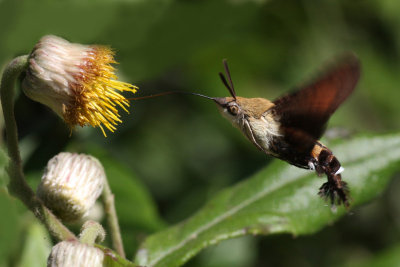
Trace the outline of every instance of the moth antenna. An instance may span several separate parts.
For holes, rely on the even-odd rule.
[[[223,73],[219,72],[219,75],[223,83],[230,93],[232,96],[232,91],[229,84],[228,83]]]
[[[223,59],[223,62],[225,73],[228,79],[224,78],[226,77],[220,73],[220,76],[223,81],[224,84],[228,89],[233,98],[236,99],[236,94],[234,88],[234,87],[230,73],[227,61],[227,59]]]

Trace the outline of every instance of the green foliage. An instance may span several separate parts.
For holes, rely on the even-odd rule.
[[[7,242],[0,242],[0,267],[3,262],[7,265],[7,258],[12,254],[14,249],[16,249],[17,241],[19,237],[19,232],[20,228],[18,224],[18,214],[16,211],[16,206],[14,202],[6,193],[1,187],[0,190],[0,211],[6,214],[0,221],[0,235],[2,240],[7,240]]]
[[[133,176],[131,171],[122,165],[108,158],[103,158],[101,161],[105,169],[117,202],[116,205],[117,210],[120,215],[120,223],[124,225],[134,226],[134,228],[138,230],[155,231],[160,229],[164,225],[156,211],[155,204],[151,198],[143,184],[134,176]]]
[[[394,246],[389,249],[386,250],[381,252],[371,259],[361,264],[360,265],[360,266],[367,267],[389,267],[396,266],[399,264],[400,260],[400,246],[399,244],[395,244]]]
[[[124,235],[124,243],[128,253],[131,255],[138,246],[140,241],[138,237],[145,234],[157,231],[162,228],[164,224],[158,214],[156,209],[155,204],[146,188],[136,176],[127,167],[108,156],[102,148],[92,145],[87,148],[87,152],[100,160],[105,170],[112,191],[115,196],[116,208],[119,220],[119,223]]]
[[[132,257],[144,239],[137,261],[151,261],[183,242],[188,245],[162,257],[162,261],[183,262],[213,242],[247,233],[272,233],[285,232],[290,234],[246,239],[251,245],[253,257],[244,256],[235,263],[224,264],[231,266],[342,266],[362,258],[361,262],[367,262],[378,254],[383,261],[394,256],[379,253],[400,241],[400,205],[398,199],[400,188],[398,172],[383,196],[368,205],[357,206],[367,202],[384,187],[395,168],[397,143],[389,144],[390,137],[359,138],[333,149],[345,166],[344,179],[350,183],[354,200],[352,214],[337,221],[345,212],[341,207],[335,215],[316,194],[323,181],[314,175],[278,162],[268,165],[271,158],[261,154],[237,131],[221,118],[212,102],[189,96],[168,96],[163,98],[132,102],[129,115],[123,114],[123,124],[105,140],[99,130],[86,127],[71,132],[58,117],[45,107],[20,95],[15,106],[25,172],[33,188],[37,185],[48,160],[61,151],[88,153],[100,158],[105,167],[114,194],[128,258]],[[397,0],[368,1],[310,1],[214,0],[192,1],[138,1],[134,0],[108,1],[0,0],[0,67],[15,56],[28,53],[44,34],[55,34],[74,42],[109,45],[115,50],[119,77],[140,87],[138,95],[175,90],[193,91],[214,96],[226,96],[227,92],[216,75],[222,70],[221,59],[228,58],[237,93],[242,96],[275,98],[318,74],[324,63],[345,51],[354,51],[363,65],[360,83],[354,93],[332,117],[328,129],[336,126],[347,130],[347,135],[371,133],[397,132],[400,127],[399,89],[400,56],[400,4]],[[0,210],[6,214],[0,223],[0,266],[6,266],[20,258],[25,247],[22,241],[29,232],[19,226],[26,224],[26,210],[18,206],[0,191]],[[205,254],[198,256],[186,264],[194,267],[208,265],[208,255],[218,253],[231,259],[229,251],[211,245]],[[228,216],[190,240],[190,235],[222,215]],[[226,212],[256,197],[260,198],[229,216]],[[5,182],[3,152],[0,156],[0,189]],[[318,233],[293,239],[291,234],[313,233],[319,229]],[[175,235],[155,244],[157,240],[169,233]],[[171,228],[161,229],[182,222]],[[238,184],[245,177],[251,177]]]
[[[201,210],[187,220],[173,227],[153,235],[146,239],[137,256],[138,264],[149,266],[179,266],[192,257],[202,249],[210,245],[215,244],[222,240],[248,234],[270,234],[287,232],[295,235],[310,234],[335,221],[347,212],[341,206],[337,212],[333,212],[316,194],[321,183],[314,173],[296,168],[280,161],[276,161],[252,177],[233,187],[224,190],[211,199]],[[360,137],[332,148],[341,160],[346,169],[344,176],[351,188],[354,206],[365,202],[377,196],[384,188],[394,171],[399,169],[398,164],[400,160],[400,134],[380,137]]]
[[[19,267],[41,267],[45,266],[47,262],[47,258],[51,250],[51,246],[50,237],[45,227],[37,222],[33,222],[28,228],[24,243],[24,247],[18,264],[16,265]]]
[[[0,149],[0,190],[4,190],[3,189],[6,185],[8,182],[8,176],[5,170],[5,167],[7,163],[8,158],[4,150]]]
[[[106,267],[135,267],[136,265],[123,258],[113,251],[108,248],[98,245],[95,246],[99,248],[104,252],[104,254],[105,256],[103,262],[103,266]]]

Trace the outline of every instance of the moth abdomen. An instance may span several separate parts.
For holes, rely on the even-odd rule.
[[[312,159],[309,164],[309,166],[313,166],[318,174],[326,174],[328,181],[320,187],[319,195],[324,198],[330,200],[332,204],[344,204],[347,208],[349,205],[349,190],[347,186],[347,183],[342,180],[341,173],[344,170],[339,161],[329,148],[323,145],[319,142],[316,142],[311,152]]]

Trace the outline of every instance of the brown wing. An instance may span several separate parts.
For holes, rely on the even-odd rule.
[[[307,140],[298,140],[292,136],[295,140],[288,140],[291,142],[308,142],[313,139],[319,139],[325,130],[325,126],[329,118],[332,114],[339,106],[353,91],[360,77],[360,64],[357,58],[353,55],[348,55],[339,61],[333,66],[323,75],[319,79],[297,91],[282,97],[274,101],[275,106],[273,108],[281,124],[282,130],[289,135],[293,134],[293,131],[298,131],[300,136],[308,136]]]

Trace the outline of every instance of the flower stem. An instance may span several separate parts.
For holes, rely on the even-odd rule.
[[[107,179],[106,179],[102,195],[103,201],[105,206],[105,210],[107,217],[107,221],[110,229],[113,247],[115,250],[120,256],[125,258],[125,254],[122,239],[118,222],[118,218],[116,212],[114,201],[114,196],[108,183]]]
[[[7,167],[7,171],[10,179],[8,186],[10,194],[20,199],[35,215],[38,219],[44,223],[52,235],[59,240],[67,240],[76,239],[75,235],[66,228],[44,205],[39,198],[37,198],[35,194],[26,182],[22,168],[22,163],[19,150],[18,141],[18,133],[14,113],[14,86],[15,82],[19,76],[28,66],[28,56],[24,55],[16,58],[7,65],[3,73],[0,86],[0,97],[3,110],[4,120],[7,138],[7,145],[9,158],[9,163]]]

